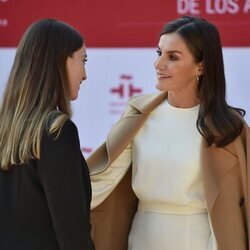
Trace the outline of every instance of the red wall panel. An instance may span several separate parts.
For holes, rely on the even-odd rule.
[[[0,47],[16,47],[21,36],[28,26],[33,22],[41,18],[50,17],[56,18],[69,23],[77,28],[85,36],[88,47],[155,47],[157,43],[159,31],[165,22],[183,15],[193,14],[201,16],[214,23],[219,28],[224,46],[250,46],[250,0],[206,0],[202,1],[194,0],[122,0],[70,0],[44,0],[40,1],[32,0],[0,0]]]

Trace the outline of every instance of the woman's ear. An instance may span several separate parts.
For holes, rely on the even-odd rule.
[[[71,59],[74,59],[70,56],[68,56],[66,62],[66,66],[67,68],[71,65],[73,60]]]
[[[203,76],[203,63],[202,60],[199,64],[198,62],[198,70],[197,75],[201,76],[202,74]]]

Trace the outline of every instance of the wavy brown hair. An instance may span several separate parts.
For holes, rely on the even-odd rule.
[[[49,128],[50,133],[59,132],[65,121],[71,116],[71,112],[66,65],[66,59],[83,46],[84,41],[79,32],[72,27],[65,23],[54,19],[42,19],[31,25],[24,34],[19,43],[11,71],[3,97],[3,100],[0,111],[0,169],[7,170],[13,165],[18,165],[28,163],[31,159],[40,158],[40,147],[42,135],[47,122],[50,116],[55,117],[53,114],[57,113],[56,117],[51,124]]]
[[[214,143],[220,148],[229,144],[241,133],[243,126],[243,118],[245,111],[241,109],[232,107],[226,103],[226,84],[223,59],[222,48],[219,32],[215,26],[207,21],[201,18],[189,16],[184,16],[165,25],[160,34],[162,35],[176,32],[183,39],[193,56],[196,63],[202,62],[203,66],[203,74],[200,79],[198,91],[198,96],[200,100],[200,107],[197,122],[197,128],[203,137],[207,140],[208,147]]]

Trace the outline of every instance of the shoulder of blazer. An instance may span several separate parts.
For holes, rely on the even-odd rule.
[[[118,157],[131,141],[135,135],[147,119],[147,115],[158,105],[166,98],[167,94],[166,92],[159,92],[161,93],[143,95],[134,97],[130,99],[124,113],[121,118],[112,128],[108,134],[106,141],[98,148],[93,152],[87,160],[91,175],[97,174],[106,170],[111,163]]]
[[[148,94],[137,96],[130,98],[128,102],[128,106],[132,107],[138,111],[143,114],[147,114],[149,113],[167,97],[167,92],[157,92],[159,93]]]

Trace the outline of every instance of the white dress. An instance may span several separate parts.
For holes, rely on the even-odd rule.
[[[128,250],[217,250],[216,241],[212,230],[207,211],[201,176],[200,156],[201,142],[201,136],[196,127],[196,122],[198,114],[199,106],[187,109],[181,109],[170,106],[167,101],[164,101],[150,114],[148,119],[139,131],[132,142],[106,171],[97,175],[91,176],[92,188],[92,208],[100,204],[112,191],[127,171],[129,163],[133,158],[132,182],[132,186],[135,193],[139,200],[138,210],[134,218],[128,241],[129,245]]]

